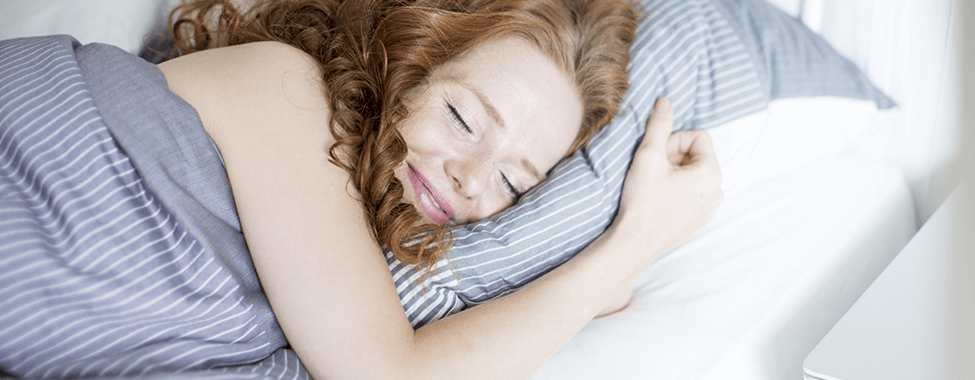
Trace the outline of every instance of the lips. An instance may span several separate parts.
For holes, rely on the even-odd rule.
[[[436,224],[442,225],[455,216],[454,212],[443,196],[441,196],[433,185],[410,165],[408,165],[408,177],[413,188],[416,199],[420,209]]]

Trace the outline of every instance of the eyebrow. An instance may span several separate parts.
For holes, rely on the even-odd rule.
[[[503,129],[507,128],[506,127],[505,123],[500,114],[487,97],[479,88],[463,80],[457,80],[458,83],[466,89],[475,95],[486,111],[489,117]]]
[[[545,177],[541,175],[537,168],[528,160],[522,157],[521,163],[526,169],[529,173],[531,175],[539,182],[545,181]]]
[[[487,97],[479,88],[465,81],[457,79],[457,83],[475,95],[491,119],[498,124],[500,128],[505,129],[506,127],[505,123],[500,114]],[[546,177],[541,175],[537,168],[528,160],[522,157],[521,164],[531,176],[539,182],[543,181]]]

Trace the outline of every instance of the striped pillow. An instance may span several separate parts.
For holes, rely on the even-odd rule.
[[[817,96],[831,96],[874,101],[880,109],[892,108],[896,103],[872,84],[868,77],[851,61],[840,54],[825,40],[796,19],[764,0],[712,0],[716,7],[736,30],[739,37],[751,55],[758,69],[763,86],[771,99]]]
[[[645,5],[646,16],[638,28],[630,71],[631,89],[625,96],[620,114],[583,149],[559,165],[548,180],[525,195],[517,205],[487,220],[453,229],[455,241],[447,259],[439,263],[436,273],[421,282],[421,274],[387,254],[387,259],[409,320],[417,327],[469,306],[487,301],[514,290],[572,257],[602,233],[615,217],[623,181],[633,151],[641,137],[652,105],[658,97],[665,96],[672,101],[675,111],[675,129],[686,130],[708,128],[766,108],[768,101],[752,58],[733,28],[709,0],[646,0]]]
[[[548,180],[524,196],[517,205],[489,219],[454,229],[455,242],[447,260],[438,263],[436,274],[422,280],[419,273],[387,253],[387,260],[407,315],[415,327],[513,291],[575,255],[605,230],[615,217],[623,179],[653,103],[659,97],[669,97],[675,108],[675,130],[710,128],[766,108],[770,100],[804,96],[834,96],[874,100],[881,109],[895,104],[872,84],[858,68],[807,27],[764,0],[643,0],[646,12],[632,49],[633,59],[630,69],[631,90],[625,96],[621,112],[587,147],[559,165]]]

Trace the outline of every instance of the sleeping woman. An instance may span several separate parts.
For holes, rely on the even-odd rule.
[[[27,298],[19,321],[59,320],[43,329],[24,324],[0,331],[0,374],[42,377],[140,375],[174,367],[181,371],[254,362],[287,343],[313,378],[336,379],[525,378],[595,316],[622,308],[640,273],[661,254],[693,236],[720,204],[720,176],[708,135],[698,131],[671,133],[672,111],[667,100],[658,101],[625,182],[620,209],[611,227],[578,256],[518,291],[414,330],[405,316],[382,251],[385,246],[401,261],[425,268],[445,256],[451,240],[446,227],[484,219],[514,204],[520,195],[540,183],[562,158],[578,149],[614,116],[627,86],[626,71],[638,10],[625,0],[429,0],[266,1],[240,12],[227,1],[188,1],[175,11],[174,36],[183,55],[157,66],[169,89],[193,108],[225,167],[240,228],[273,318],[254,316],[237,326],[242,338],[229,338],[209,324],[196,328],[170,328],[160,320],[191,319],[182,307],[220,312],[217,297],[182,297],[188,306],[157,311],[158,318],[134,327],[112,327],[135,318],[128,309],[104,309],[101,319],[61,305],[85,306],[75,295],[92,277],[126,268],[88,256],[76,260],[73,245],[43,244],[41,250],[65,263],[79,263],[70,275],[86,274],[46,311],[32,312]],[[21,257],[15,222],[12,234],[0,229],[0,262],[11,268]],[[249,356],[213,354],[199,341],[227,346],[248,343]],[[96,300],[132,287],[130,283],[114,283],[102,293],[83,293]],[[156,288],[132,292],[150,301],[169,292]],[[40,344],[23,334],[35,330],[43,337],[59,335],[58,340]],[[115,344],[139,333],[141,344],[125,348]],[[0,275],[0,292],[34,280],[5,282]],[[249,315],[263,304],[254,300],[238,314]],[[1,137],[26,135],[2,124]],[[157,347],[150,354],[131,355],[147,345]],[[19,165],[24,159],[5,159],[0,166]],[[113,333],[95,334],[97,324]]]

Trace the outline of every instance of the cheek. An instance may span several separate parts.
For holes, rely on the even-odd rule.
[[[473,202],[467,202],[467,215],[469,215],[469,220],[463,222],[467,223],[474,222],[485,219],[499,213],[504,210],[514,205],[514,202],[506,198],[499,196],[484,196]]]
[[[394,175],[401,183],[403,187],[403,200],[408,203],[414,206],[415,210],[420,216],[422,221],[426,223],[434,223],[432,219],[431,219],[417,207],[416,195],[415,194],[411,183],[408,176],[408,168],[406,164],[402,164],[394,170]]]
[[[412,187],[408,175],[408,168],[405,162],[397,166],[393,173],[394,177],[399,180],[404,189],[404,198],[407,200],[412,202],[414,198]]]
[[[403,125],[400,131],[409,150],[409,154],[413,156],[420,156],[424,158],[431,156],[439,156],[449,147],[446,140],[448,131],[446,130],[442,120],[434,117],[413,118]]]

